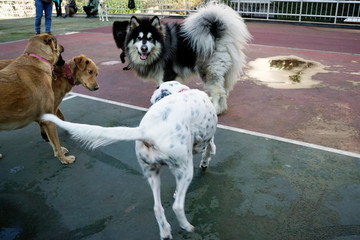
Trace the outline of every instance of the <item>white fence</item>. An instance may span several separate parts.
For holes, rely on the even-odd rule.
[[[35,15],[35,5],[34,0],[0,0],[0,18],[4,18],[23,17],[34,17]]]
[[[321,21],[337,23],[340,22],[356,22],[360,20],[360,1],[348,0],[231,0],[230,5],[244,17],[262,17],[268,19],[276,18],[277,19],[305,21]]]
[[[254,18],[286,20],[339,23],[360,23],[360,0],[225,0],[224,2],[230,6],[245,18]],[[198,7],[206,2],[205,0],[135,0],[136,9],[132,10],[128,10],[128,0],[107,0],[108,10],[110,15],[123,14],[148,14],[185,16],[192,12],[196,11]],[[34,0],[0,0],[0,18],[11,17],[30,17],[35,15],[34,4]],[[77,0],[80,12],[82,11],[81,6],[85,5],[89,0]]]

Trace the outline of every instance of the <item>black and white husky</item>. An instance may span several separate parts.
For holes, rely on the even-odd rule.
[[[143,79],[156,81],[159,85],[163,82],[174,80],[183,82],[193,74],[198,74],[203,81],[206,89],[210,94],[218,115],[227,110],[227,98],[234,85],[237,81],[242,70],[246,62],[246,57],[243,51],[251,36],[248,31],[247,28],[239,14],[229,7],[223,4],[211,2],[196,13],[191,15],[185,19],[183,23],[171,22],[162,24],[157,16],[150,18],[138,18],[134,16],[130,19],[126,42],[126,53],[129,58],[131,68]]]

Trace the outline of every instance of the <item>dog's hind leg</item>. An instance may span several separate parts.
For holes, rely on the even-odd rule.
[[[149,174],[148,181],[152,190],[154,199],[154,213],[159,226],[161,239],[163,240],[168,239],[172,239],[171,231],[171,227],[166,218],[161,202],[160,189],[161,181],[159,173],[160,169],[156,168],[157,169],[153,169],[149,170]]]
[[[56,157],[64,164],[70,164],[74,162],[75,160],[75,156],[69,155],[71,156],[66,156],[63,154],[68,152],[68,150],[67,149],[60,146],[59,140],[57,132],[56,126],[54,123],[50,122],[41,122],[41,124],[46,132],[47,135],[54,152],[55,157]]]
[[[205,87],[209,92],[218,115],[224,113],[227,109],[227,103],[228,91],[225,86],[225,77],[228,72],[231,68],[232,64],[230,55],[226,52],[226,48],[224,49],[219,46],[216,53],[214,54],[204,67],[199,70],[205,84]]]
[[[207,74],[207,75],[204,87],[210,92],[211,100],[215,108],[218,115],[222,114],[223,113],[227,110],[227,93],[225,89],[224,88],[224,77],[218,74]]]
[[[176,189],[175,200],[172,207],[175,214],[181,227],[187,231],[190,232],[194,231],[194,227],[188,221],[185,214],[184,208],[186,193],[189,186],[192,180],[193,176],[193,161],[192,155],[186,159],[182,160],[186,164],[179,167],[172,167],[170,168],[174,175],[176,179]]]
[[[45,130],[44,127],[43,127],[41,122],[39,122],[40,132],[41,136],[44,141],[49,142],[49,140]],[[57,108],[56,112],[56,116],[62,120],[64,121],[65,119],[63,114],[59,108]],[[63,152],[66,153],[68,152],[67,149],[63,148]]]
[[[144,142],[140,141],[136,141],[135,145],[136,153],[139,164],[141,166],[144,175],[147,179],[152,190],[154,201],[154,205],[153,209],[159,227],[161,239],[164,240],[168,239],[172,239],[171,231],[171,227],[166,218],[163,207],[161,203],[161,198],[160,189],[161,183],[160,174],[161,166],[163,165],[158,164],[153,161],[155,159],[149,159],[149,152],[152,152],[151,156],[157,156],[157,154],[153,152],[152,153],[153,149],[144,144]]]

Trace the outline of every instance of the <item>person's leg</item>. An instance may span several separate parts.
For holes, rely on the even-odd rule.
[[[57,15],[58,18],[60,15],[58,2],[57,4],[56,0],[54,3],[55,3],[55,7]]]
[[[67,4],[65,7],[65,14],[64,18],[67,18],[69,16],[70,8]]]
[[[90,17],[91,14],[90,13],[91,8],[87,6],[84,6],[83,9],[87,16],[88,17]]]
[[[51,20],[52,22],[51,18],[52,14],[53,3],[51,0],[51,2],[44,5],[45,15],[45,30],[47,33],[51,33]]]
[[[59,11],[61,17],[62,15],[62,10],[61,6],[62,0],[59,0]]]
[[[41,19],[43,15],[43,2],[40,0],[35,0],[36,13],[35,22],[35,31],[38,35],[40,33],[41,25]]]
[[[69,7],[69,16],[71,17],[76,13],[74,8],[73,7]]]

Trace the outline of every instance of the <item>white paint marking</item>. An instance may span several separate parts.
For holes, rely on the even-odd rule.
[[[261,133],[247,130],[229,126],[221,125],[223,124],[218,124],[218,128],[231,131],[245,134],[264,138],[292,144],[306,147],[310,148],[338,154],[351,157],[358,158],[360,159],[360,154],[355,153],[336,149],[319,145],[304,142],[290,139]],[[81,97],[97,101],[111,104],[124,107],[146,112],[149,109],[145,108],[136,106],[109,100],[103,99],[73,92],[69,94],[75,97]],[[63,100],[65,101],[71,98],[69,97]]]

